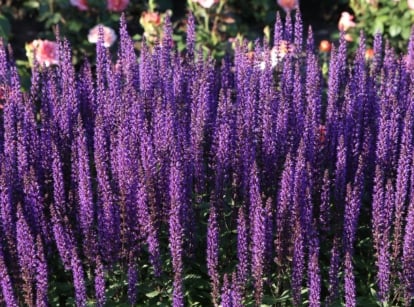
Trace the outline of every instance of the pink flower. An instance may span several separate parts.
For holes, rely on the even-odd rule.
[[[353,16],[347,12],[342,12],[340,19],[338,23],[338,29],[341,31],[347,31],[347,30],[356,26],[355,22],[353,20],[354,16]]]
[[[59,48],[57,43],[52,41],[46,40],[42,40],[38,39],[25,46],[28,51],[28,54],[34,58],[40,66],[44,66],[48,67],[51,65],[59,65],[59,51],[58,53]]]
[[[219,3],[219,0],[194,0],[192,1],[198,3],[205,8],[211,8],[214,4]]]
[[[79,10],[84,11],[85,11],[89,9],[87,0],[70,0],[71,5],[72,5],[78,8]]]
[[[366,48],[365,55],[365,59],[368,60],[372,60],[374,56],[374,50],[372,48],[368,48],[367,50]]]
[[[330,52],[332,47],[332,44],[327,40],[322,40],[319,45],[319,51],[322,52]]]
[[[107,8],[109,11],[120,12],[124,11],[128,5],[129,4],[129,0],[107,0]]]
[[[409,9],[414,10],[414,0],[407,0],[407,4]]]
[[[289,12],[293,10],[298,8],[299,6],[299,0],[278,0],[278,5],[283,8],[286,12]]]
[[[161,17],[159,13],[157,12],[150,12],[144,11],[146,12],[143,12],[141,17],[142,19],[142,23],[145,24],[152,24],[156,26],[160,25],[161,21]]]
[[[103,29],[103,38],[104,42],[103,43],[104,47],[110,47],[116,41],[117,37],[114,30],[108,27],[99,24],[92,28],[89,32],[88,37],[88,41],[91,43],[97,43],[99,39],[99,27],[101,26]]]

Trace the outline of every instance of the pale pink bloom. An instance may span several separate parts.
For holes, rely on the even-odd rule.
[[[278,5],[283,8],[286,12],[289,12],[295,9],[299,8],[299,0],[278,0]]]
[[[28,48],[33,51],[33,55],[36,61],[40,66],[44,66],[48,67],[51,65],[59,65],[59,48],[57,43],[52,41],[47,40],[43,40],[37,39],[39,40],[35,40],[29,44]]]
[[[193,0],[193,2],[197,2],[198,3],[205,8],[211,8],[214,4],[219,3],[219,0]]]
[[[102,27],[103,31],[103,43],[104,47],[110,47],[116,41],[117,37],[114,30],[108,27],[99,24],[92,28],[89,32],[88,36],[88,40],[90,43],[94,43],[96,44],[99,40],[99,27]]]
[[[129,4],[129,0],[107,0],[107,8],[109,11],[120,12],[124,11],[128,5]]]
[[[89,9],[87,0],[70,0],[71,5],[72,5],[78,8],[79,10],[84,11],[85,11]]]
[[[409,9],[414,10],[414,0],[407,0],[407,4]]]
[[[353,21],[354,17],[355,16],[353,16],[347,12],[342,12],[341,15],[340,19],[338,23],[338,29],[341,31],[347,31],[347,30],[356,26],[355,22]]]

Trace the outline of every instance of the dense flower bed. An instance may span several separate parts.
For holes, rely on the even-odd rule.
[[[328,78],[324,80],[313,44],[312,31],[304,42],[298,12],[294,26],[288,13],[285,25],[277,18],[273,47],[257,42],[253,54],[244,43],[237,45],[234,61],[227,57],[218,65],[195,49],[194,19],[190,17],[185,55],[179,54],[173,50],[171,24],[167,17],[163,40],[151,50],[144,44],[138,61],[123,18],[120,30],[120,47],[114,63],[103,43],[103,28],[97,46],[96,68],[85,62],[80,71],[75,73],[68,42],[58,38],[60,64],[33,68],[31,90],[21,93],[18,75],[11,54],[0,47],[0,76],[2,109],[0,131],[0,304],[10,306],[85,305],[89,304],[119,306],[128,302],[142,306],[207,306],[212,305],[233,306],[256,305],[299,305],[305,301],[311,306],[344,302],[348,307],[377,301],[410,305],[414,296],[414,177],[413,140],[414,92],[413,71],[414,42],[410,43],[408,56],[400,58],[376,36],[373,60],[366,60],[363,36],[352,64],[347,63],[344,34],[338,47],[332,46]]]

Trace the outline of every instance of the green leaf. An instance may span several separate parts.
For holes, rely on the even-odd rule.
[[[374,25],[374,29],[373,33],[383,33],[384,29],[384,25],[383,22],[379,21],[376,20]]]
[[[376,297],[377,295],[377,293],[375,289],[374,288],[370,288],[370,292],[372,297]]]
[[[7,39],[10,34],[10,24],[8,20],[4,15],[0,14],[0,36]]]
[[[409,39],[411,34],[411,30],[410,27],[406,27],[402,30],[401,35],[404,40],[408,40]]]
[[[30,9],[37,9],[41,6],[40,5],[38,1],[26,1],[28,2],[24,2],[23,6]]]
[[[192,274],[187,274],[184,278],[184,280],[188,280],[201,279],[201,276],[200,275]]]
[[[149,298],[153,298],[159,295],[161,293],[157,290],[155,290],[151,292],[144,294]]]
[[[394,37],[400,34],[402,29],[400,25],[394,24],[390,26],[389,33],[391,37]]]
[[[142,39],[142,35],[138,34],[136,34],[132,36],[133,41],[140,41]]]

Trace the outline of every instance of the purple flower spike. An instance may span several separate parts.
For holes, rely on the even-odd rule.
[[[16,242],[15,227],[15,209],[12,203],[12,188],[10,185],[9,174],[7,174],[5,167],[3,162],[1,162],[0,179],[0,221],[2,229],[2,234],[4,237],[6,242],[4,244],[8,246],[11,251],[15,249]],[[2,159],[5,156],[1,156]]]
[[[90,171],[88,150],[87,149],[87,140],[80,115],[78,119],[77,136],[76,135],[77,158],[76,165],[78,178],[79,212],[78,216],[79,216],[80,227],[84,238],[84,251],[86,256],[91,260],[94,258],[94,254],[96,250],[97,245],[95,241],[95,232],[93,228],[94,222],[94,209],[92,185]]]
[[[238,212],[237,229],[237,254],[238,258],[237,271],[237,277],[238,281],[243,289],[247,286],[249,270],[250,262],[249,264],[248,241],[248,229],[245,214],[242,207],[240,207]]]
[[[308,277],[309,297],[309,306],[316,307],[321,305],[320,296],[321,298],[321,279],[319,261],[319,250],[320,248],[318,235],[317,237],[316,225],[312,225],[310,230],[309,241],[309,252],[308,273]]]
[[[233,304],[232,291],[230,283],[228,274],[225,274],[223,278],[223,284],[221,296],[221,305],[219,306],[226,307],[233,307]]]
[[[265,210],[260,199],[260,195],[256,195],[259,197],[258,199],[254,198],[254,205],[252,202],[251,204],[254,208],[253,218],[252,243],[252,273],[254,280],[254,291],[255,301],[257,305],[261,304],[263,293],[263,283],[264,263],[264,259],[266,248],[266,229],[265,220],[266,222]]]
[[[6,265],[2,248],[1,244],[0,247],[0,285],[2,292],[4,301],[6,304],[6,306],[15,307],[19,306],[16,297],[14,293],[10,276]]]
[[[292,237],[290,224],[293,214],[293,194],[295,167],[290,154],[287,154],[280,184],[277,206],[276,217],[276,230],[275,249],[276,255],[275,262],[280,267],[286,267],[286,262],[285,260],[288,256],[288,242],[292,240],[291,237]]]
[[[334,238],[333,245],[331,251],[331,255],[329,271],[329,282],[328,295],[325,301],[326,305],[328,306],[332,304],[334,300],[338,297],[339,291],[339,272],[341,256],[340,249],[341,248],[340,243],[339,234]]]
[[[71,260],[71,264],[73,276],[73,283],[75,290],[75,294],[76,306],[81,307],[86,306],[87,301],[86,288],[84,276],[84,272],[81,261],[79,257],[75,248],[72,251]]]
[[[345,302],[346,306],[353,307],[357,306],[356,305],[356,292],[355,277],[353,271],[352,254],[351,256],[350,252],[346,252],[345,255]]]
[[[187,56],[190,61],[191,61],[193,56],[194,56],[196,37],[195,20],[195,19],[193,14],[190,12],[188,17],[187,26],[187,35],[186,44]]]
[[[36,258],[35,241],[25,217],[22,209],[19,203],[17,210],[16,237],[17,235],[17,248],[21,273],[21,277],[23,280],[23,288],[25,304],[31,307],[34,303],[34,287],[36,272],[36,264],[35,260]]]
[[[131,305],[135,305],[137,298],[137,288],[138,276],[138,272],[134,264],[130,263],[128,266],[128,273],[127,271],[128,279],[128,299]],[[130,260],[131,263],[134,260]]]
[[[301,53],[303,46],[303,29],[302,16],[300,10],[296,10],[295,16],[294,31],[294,44],[297,52]]]
[[[94,279],[95,285],[95,292],[96,302],[98,307],[102,307],[104,306],[106,301],[105,292],[105,276],[104,267],[101,260],[101,257],[98,255],[96,258],[95,277],[95,281]]]
[[[207,263],[208,273],[210,277],[212,289],[212,300],[214,305],[218,305],[219,289],[220,286],[219,281],[219,274],[218,270],[219,262],[219,226],[217,220],[217,215],[216,210],[213,203],[211,204],[209,217],[208,221],[207,232]]]
[[[382,239],[380,243],[378,254],[377,264],[378,268],[378,275],[377,275],[379,290],[378,292],[379,296],[379,300],[383,302],[388,302],[389,298],[390,282],[390,236],[392,220],[392,214],[394,203],[394,190],[391,181],[388,181],[386,186],[385,193],[385,200],[383,204],[384,208],[383,215]]]
[[[182,280],[183,276],[183,243],[184,229],[182,223],[182,216],[181,212],[186,201],[186,195],[184,189],[184,180],[183,165],[177,154],[173,159],[171,165],[169,183],[170,206],[169,223],[169,234],[170,232],[169,240],[172,259],[172,264],[174,273],[173,290],[173,307],[180,307],[184,306],[184,297]]]
[[[304,272],[304,264],[305,260],[304,247],[304,239],[301,227],[297,224],[295,230],[294,245],[292,265],[292,270],[291,281],[293,297],[293,302],[294,306],[299,306],[302,301],[301,296],[302,284]]]
[[[48,307],[48,269],[46,257],[41,237],[38,234],[36,241],[36,306],[41,307]]]

